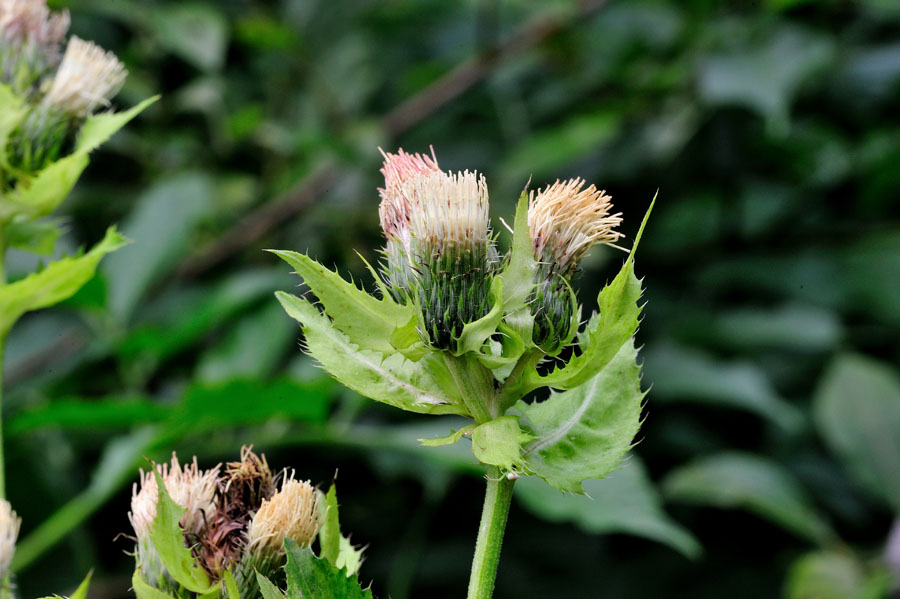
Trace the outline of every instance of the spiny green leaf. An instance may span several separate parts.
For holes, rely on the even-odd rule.
[[[180,517],[187,511],[172,500],[157,469],[154,467],[153,471],[156,478],[158,493],[156,513],[150,533],[150,538],[164,566],[175,581],[190,591],[202,594],[210,592],[213,588],[205,571],[198,567],[190,550],[184,546],[183,531],[179,524]]]
[[[18,318],[25,312],[53,305],[71,296],[93,277],[98,263],[102,257],[126,244],[127,240],[111,227],[102,241],[83,256],[64,258],[47,266],[44,270],[34,273],[19,281],[0,287],[0,335],[5,335]]]
[[[514,408],[522,415],[520,423],[523,429],[536,437],[535,441],[525,446],[526,467],[552,486],[562,491],[582,493],[582,482],[587,479],[604,477],[615,469],[631,446],[639,427],[642,402],[645,395],[640,388],[640,369],[636,363],[637,352],[630,338],[613,357],[585,384],[564,392],[553,392],[549,398],[539,403],[528,404],[520,400]]]
[[[171,595],[152,586],[145,581],[141,575],[139,570],[136,569],[133,574],[132,579],[132,588],[134,591],[137,599],[174,599]]]
[[[506,324],[514,331],[527,347],[532,346],[532,329],[534,320],[528,302],[535,283],[534,279],[537,268],[528,222],[528,192],[523,191],[518,201],[515,218],[513,239],[508,263],[499,276],[504,285],[504,308]]]
[[[470,434],[475,427],[475,425],[469,425],[452,432],[448,435],[440,437],[419,439],[420,445],[431,447],[456,444],[462,436]]]
[[[415,314],[412,304],[403,306],[395,303],[389,294],[380,299],[373,296],[307,256],[296,252],[276,250],[268,250],[290,264],[317,298],[337,328],[349,338],[351,342],[365,349],[369,349],[385,353],[397,350],[390,342],[398,339],[392,335],[396,329],[408,325]]]
[[[791,475],[776,463],[754,455],[735,453],[724,453],[697,460],[670,473],[663,482],[664,492],[672,500],[701,505],[710,505],[722,508],[743,508],[775,523],[815,543],[824,543],[833,538],[833,533],[827,523],[821,517],[803,489]]]
[[[345,571],[338,568],[327,559],[315,557],[310,549],[302,549],[290,539],[285,539],[285,547],[287,554],[287,563],[285,567],[287,578],[287,595],[293,599],[373,599],[371,590],[361,588],[355,575],[348,576]]]
[[[501,279],[495,277],[491,284],[490,293],[491,309],[486,315],[479,319],[465,324],[460,335],[456,341],[456,349],[452,352],[458,356],[468,352],[476,352],[480,350],[487,339],[495,333],[503,315],[503,292]]]
[[[319,539],[322,558],[326,559],[340,569],[345,569],[347,577],[356,574],[362,562],[362,550],[354,547],[347,537],[343,536],[340,530],[339,517],[339,509],[336,494],[336,486],[333,482],[326,495],[324,507],[325,515],[319,534]]]
[[[87,118],[80,130],[74,153],[89,153],[107,141],[110,137],[141,112],[161,98],[157,95],[144,100],[128,110],[116,113],[110,112],[93,115]]]
[[[55,220],[34,220],[21,215],[5,225],[4,236],[7,247],[20,249],[40,255],[48,255],[52,254],[58,239],[62,232],[59,223]]]
[[[263,599],[284,599],[284,593],[277,587],[266,577],[257,571],[256,573],[256,577]]]
[[[522,453],[522,445],[534,439],[534,436],[522,431],[519,426],[517,418],[513,416],[503,416],[477,426],[472,432],[472,446],[474,454],[482,463],[498,466],[508,471],[524,471],[524,461]]]
[[[405,410],[422,413],[452,413],[465,415],[466,411],[460,399],[448,394],[448,387],[439,383],[435,378],[441,367],[430,355],[418,362],[412,362],[399,353],[385,355],[379,352],[358,347],[350,339],[334,326],[328,316],[321,314],[309,301],[278,291],[276,296],[290,316],[299,322],[306,337],[307,351],[335,378],[353,390],[367,397]]]
[[[49,165],[36,174],[30,181],[19,180],[14,191],[8,194],[0,206],[0,216],[9,217],[20,214],[35,218],[48,215],[59,206],[74,186],[89,161],[87,153],[73,153]]]

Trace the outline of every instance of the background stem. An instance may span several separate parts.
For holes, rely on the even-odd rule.
[[[487,466],[487,487],[470,578],[467,599],[491,599],[493,592],[500,555],[501,547],[513,492],[514,481],[506,478],[497,466]]]

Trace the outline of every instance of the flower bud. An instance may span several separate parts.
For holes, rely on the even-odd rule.
[[[187,539],[195,539],[205,531],[208,518],[212,517],[216,509],[215,499],[218,483],[219,465],[209,470],[200,470],[195,457],[191,464],[182,467],[173,451],[171,463],[155,465],[173,502],[186,510],[179,522]],[[150,535],[156,515],[158,495],[156,478],[152,470],[146,473],[142,470],[140,474],[140,483],[134,485],[130,511],[128,516],[134,530],[137,542],[136,557],[139,568],[148,582],[160,588],[166,588],[172,582],[167,580],[162,565],[150,539]]]
[[[571,338],[576,307],[574,303],[570,283],[577,270],[579,262],[592,246],[598,243],[612,244],[624,235],[613,229],[621,223],[621,213],[611,214],[611,198],[592,184],[584,190],[585,181],[578,178],[563,182],[557,181],[536,193],[532,191],[529,197],[528,221],[535,259],[538,263],[535,279],[536,285],[531,297],[532,312],[534,316],[533,341],[547,353],[557,353],[565,342]]]
[[[0,81],[10,87],[16,95],[30,97],[39,90],[42,79],[60,63],[60,47],[69,26],[69,15],[67,11],[53,13],[47,8],[45,0],[0,0]]]
[[[425,340],[441,349],[453,349],[464,325],[484,316],[489,309],[489,291],[492,272],[497,260],[490,229],[487,186],[484,177],[475,172],[446,173],[438,169],[436,161],[400,151],[398,155],[387,154],[383,171],[386,180],[380,211],[383,230],[388,241],[386,250],[388,279],[398,294],[418,304],[423,314]]]
[[[0,499],[0,590],[6,584],[5,580],[15,551],[15,546],[20,526],[21,521],[7,500]]]

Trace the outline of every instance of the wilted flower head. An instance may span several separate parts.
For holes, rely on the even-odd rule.
[[[127,75],[126,69],[112,52],[105,51],[95,44],[72,36],[67,46],[66,51],[52,84],[45,98],[50,104],[77,117],[84,117],[90,114],[99,106],[108,106],[110,100],[121,88]]]
[[[528,223],[535,258],[538,263],[535,289],[532,295],[532,312],[535,317],[532,340],[549,353],[557,353],[563,344],[568,342],[575,327],[574,319],[576,310],[569,282],[581,259],[593,245],[598,243],[613,244],[624,235],[614,229],[622,222],[620,213],[612,214],[611,198],[593,185],[584,188],[585,180],[578,178],[562,182],[558,181],[529,195]]]
[[[69,15],[67,11],[52,13],[46,5],[45,0],[0,0],[0,81],[12,87],[14,93],[23,94],[31,91],[40,78],[58,65],[60,57],[60,47],[69,26]]]
[[[490,228],[487,184],[483,176],[475,172],[448,173],[440,170],[432,152],[432,158],[399,150],[397,154],[386,154],[382,172],[385,177],[385,187],[380,190],[382,200],[379,212],[383,231],[387,240],[385,273],[395,298],[400,302],[413,301],[422,309],[425,340],[438,348],[451,349],[465,324],[478,319],[487,312],[490,280],[497,259]]]
[[[283,542],[286,537],[294,541],[301,547],[308,547],[313,543],[321,525],[319,518],[319,495],[308,481],[304,482],[289,477],[281,484],[281,489],[269,499],[264,501],[252,520],[248,530],[248,551],[258,555],[271,556],[284,554]]]
[[[0,582],[5,577],[9,569],[15,550],[15,546],[21,521],[7,500],[0,499]]]
[[[168,493],[174,502],[186,510],[179,523],[186,533],[198,533],[204,528],[206,521],[214,512],[219,470],[219,465],[209,470],[200,470],[195,457],[192,463],[181,466],[174,452],[170,464],[158,464],[155,469],[159,472]],[[141,470],[140,483],[134,485],[129,518],[139,540],[148,537],[155,518],[158,498],[158,491],[156,479],[152,470],[146,473]]]

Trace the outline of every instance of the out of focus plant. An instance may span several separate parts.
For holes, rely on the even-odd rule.
[[[582,308],[570,284],[581,258],[596,243],[612,244],[619,239],[620,214],[613,214],[610,196],[579,179],[559,182],[534,192],[523,192],[518,204],[511,249],[501,257],[490,225],[487,183],[477,172],[441,172],[435,157],[399,152],[385,155],[379,217],[386,240],[382,273],[372,271],[381,297],[371,295],[304,255],[287,251],[274,252],[295,268],[324,310],[323,314],[311,300],[279,292],[278,300],[303,329],[307,351],[336,379],[364,396],[413,412],[460,415],[475,421],[445,437],[423,440],[423,445],[447,445],[470,436],[474,454],[486,467],[487,489],[468,591],[469,599],[491,598],[514,484],[519,476],[534,474],[562,492],[583,493],[582,481],[603,477],[618,467],[639,428],[643,396],[633,337],[639,324],[641,285],[634,273],[634,255],[644,224],[620,272],[598,295],[598,310],[579,331]],[[553,389],[544,401],[525,402],[533,392],[547,388]]]
[[[142,472],[140,482],[135,484],[129,517],[134,531],[136,564],[132,582],[135,593],[141,599],[224,597],[231,599],[271,599],[285,596],[296,597],[339,598],[371,597],[371,593],[360,588],[356,575],[363,556],[340,531],[335,485],[325,495],[306,482],[295,480],[293,471],[271,472],[266,459],[243,447],[240,461],[201,471],[195,457],[191,464],[181,465],[174,453],[170,464],[158,464],[149,472]],[[310,548],[318,538],[319,556]]]
[[[89,162],[89,154],[156,98],[151,98],[123,113],[103,112],[124,82],[127,72],[115,55],[76,37],[65,40],[70,18],[67,12],[51,13],[44,0],[0,0],[0,362],[8,331],[23,313],[52,305],[70,297],[93,276],[100,258],[124,245],[125,239],[112,227],[92,250],[47,264],[43,269],[15,282],[7,282],[3,261],[7,249],[16,248],[42,255],[51,254],[61,231],[58,221],[46,219],[66,197]],[[0,552],[0,576],[4,597],[12,591],[7,572],[19,522],[7,513]],[[2,441],[0,436],[0,498],[5,494]]]

